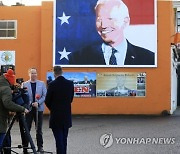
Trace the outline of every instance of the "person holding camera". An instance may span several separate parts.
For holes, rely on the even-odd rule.
[[[11,86],[15,84],[15,78],[14,71],[12,69],[8,69],[6,73],[1,76],[0,77],[0,154],[2,151],[2,147],[3,141],[6,133],[8,122],[7,124],[8,118],[8,116],[10,111],[15,112],[26,113],[30,112],[24,107],[16,104],[12,101],[12,93]]]
[[[44,102],[47,90],[44,82],[39,80],[37,80],[37,69],[35,68],[30,68],[28,72],[29,74],[29,80],[25,82],[22,83],[22,87],[27,89],[29,97],[29,108],[30,112],[26,115],[26,121],[30,132],[31,128],[33,119],[34,120],[36,128],[36,136],[37,142],[38,152],[43,152],[43,143],[42,128],[43,120]],[[26,145],[24,146],[28,146],[28,142],[24,144]],[[24,153],[27,153],[27,151],[24,151]]]

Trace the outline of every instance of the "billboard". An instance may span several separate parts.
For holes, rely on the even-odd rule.
[[[99,97],[145,97],[146,95],[146,73],[136,72],[125,72],[121,73],[113,72],[104,72],[100,73],[97,73],[97,84],[96,89],[97,93],[96,96]]]
[[[66,79],[73,81],[74,85],[74,96],[77,97],[95,97],[96,95],[96,73],[94,72],[64,72],[63,75]],[[48,84],[55,79],[54,78],[53,72],[47,72],[47,84]]]
[[[102,4],[95,0],[87,1],[75,0],[55,0],[54,7],[54,16],[53,49],[53,65],[60,65],[64,67],[157,67],[157,0],[123,0],[120,4],[115,0],[107,0],[107,4]]]

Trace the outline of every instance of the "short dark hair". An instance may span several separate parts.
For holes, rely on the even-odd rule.
[[[59,76],[57,75],[62,75],[62,67],[60,66],[54,66],[53,71],[54,71],[54,75]]]

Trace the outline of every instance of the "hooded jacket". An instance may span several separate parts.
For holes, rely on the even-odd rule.
[[[0,133],[5,133],[7,128],[7,123],[9,112],[9,111],[16,112],[22,112],[26,109],[25,108],[16,104],[12,101],[12,93],[9,82],[8,82],[6,78],[2,75],[1,77],[0,75]]]

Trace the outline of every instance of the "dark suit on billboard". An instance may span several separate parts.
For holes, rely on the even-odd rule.
[[[52,130],[55,137],[56,141],[57,154],[66,153],[67,142],[68,130],[72,126],[71,107],[71,102],[73,101],[74,93],[74,86],[73,82],[66,79],[62,76],[59,76],[53,81],[49,84],[45,101],[46,106],[47,106],[50,111],[50,117],[49,126]]]
[[[119,89],[116,85],[116,87],[112,88],[109,90],[107,91],[112,91],[125,90],[131,90],[129,88],[125,87],[123,89]]]
[[[101,44],[98,45],[88,46],[79,51],[73,52],[69,57],[69,64],[74,65],[106,65],[103,53],[101,46]],[[154,59],[154,53],[144,48],[136,46],[127,41],[127,51],[125,60],[124,65],[153,65],[155,64]]]
[[[91,84],[91,82],[89,81],[80,81],[79,84]]]
[[[129,88],[125,87],[121,88],[123,89],[116,87],[118,86],[115,87],[110,89],[106,91],[106,96],[127,96],[128,94],[128,90],[131,90]]]

